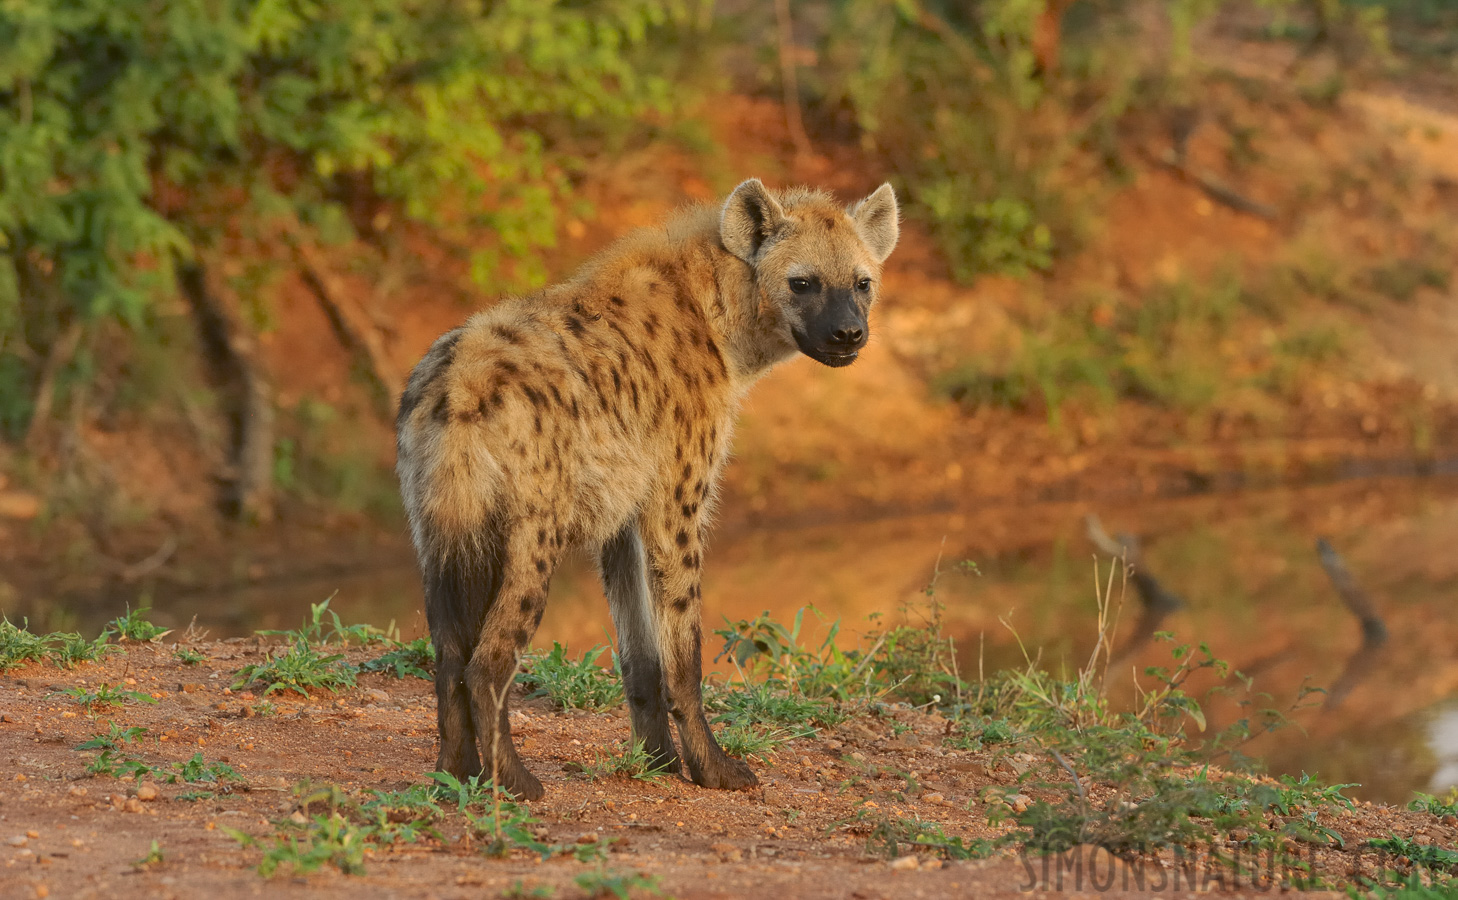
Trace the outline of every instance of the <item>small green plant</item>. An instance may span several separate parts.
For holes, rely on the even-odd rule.
[[[1449,792],[1444,799],[1423,793],[1417,793],[1415,799],[1409,803],[1409,809],[1426,812],[1439,817],[1458,816],[1458,787]]]
[[[554,641],[552,650],[544,654],[533,656],[526,661],[527,671],[517,674],[516,681],[532,689],[527,697],[548,697],[560,708],[598,710],[616,707],[624,701],[621,678],[598,665],[598,660],[608,648],[601,645],[591,648],[577,661],[569,660],[566,647]]]
[[[105,632],[95,640],[87,640],[75,633],[60,633],[47,636],[52,645],[47,654],[62,668],[70,669],[82,664],[99,661],[112,653],[123,652],[121,648],[108,644]]]
[[[788,741],[814,734],[813,730],[796,731],[783,728],[772,728],[740,722],[736,722],[718,732],[717,739],[721,747],[728,755],[743,759],[756,759],[767,764],[778,748]]]
[[[619,744],[617,753],[604,754],[598,753],[594,762],[583,767],[583,773],[592,779],[598,779],[612,777],[626,777],[645,782],[659,782],[667,776],[666,770],[660,766],[656,766],[640,741]]]
[[[45,658],[47,651],[47,639],[29,631],[24,620],[20,626],[11,623],[7,617],[0,616],[0,672],[5,672],[31,661],[36,661]]]
[[[145,728],[138,726],[122,727],[113,722],[108,722],[108,733],[97,735],[78,745],[76,749],[80,750],[97,749],[118,750],[125,744],[134,743],[147,732]]]
[[[865,831],[867,853],[892,859],[911,852],[932,854],[948,860],[980,859],[990,856],[1003,842],[979,838],[967,843],[963,839],[948,837],[939,825],[914,818],[901,818],[861,808],[851,822],[853,830]]]
[[[173,654],[174,658],[188,666],[192,666],[200,664],[207,660],[205,655],[193,649],[179,646],[175,648]]]
[[[411,676],[430,681],[435,662],[435,649],[429,638],[418,638],[409,642],[390,641],[390,650],[360,665],[361,672],[388,672],[401,679]]]
[[[1388,838],[1368,840],[1368,846],[1410,860],[1412,864],[1444,873],[1458,873],[1458,851],[1432,844],[1423,844],[1413,839],[1393,835]]]
[[[215,791],[205,790],[189,790],[179,793],[176,798],[180,801],[189,802],[196,802],[214,799],[218,796]]]
[[[124,614],[108,623],[102,632],[102,639],[115,635],[119,640],[139,642],[153,642],[170,633],[171,629],[165,629],[149,621],[147,617],[150,607],[142,607],[134,611],[128,607]]]
[[[764,681],[747,681],[728,686],[713,685],[706,693],[705,705],[708,710],[718,713],[713,722],[742,725],[772,723],[787,726],[813,734],[817,725],[835,725],[843,719],[843,714],[832,701],[823,698],[813,699],[789,692]]]
[[[139,868],[149,868],[161,865],[164,861],[164,852],[158,841],[154,839],[150,843],[149,850],[145,856],[137,860],[133,861],[132,866]]]
[[[554,890],[550,885],[540,884],[529,887],[521,879],[514,882],[503,892],[502,897],[508,900],[545,900],[554,896]]]
[[[225,833],[237,840],[244,848],[263,847],[264,853],[257,867],[258,874],[266,878],[275,875],[281,866],[287,866],[296,874],[314,872],[328,863],[346,874],[363,874],[365,854],[377,830],[372,826],[354,824],[338,813],[311,816],[303,826],[291,832],[275,836],[266,846],[262,840],[235,829],[224,829]]]
[[[627,873],[610,870],[604,865],[577,876],[574,880],[577,886],[591,898],[615,897],[619,900],[630,900],[636,891],[653,896],[663,896],[663,892],[659,886],[657,877],[645,875],[641,873]]]
[[[113,750],[108,748],[101,751],[87,767],[87,773],[94,776],[111,777],[119,778],[125,776],[138,780],[148,777],[156,777],[157,771],[152,766],[141,760],[133,758],[124,758],[117,756]]]
[[[290,690],[308,697],[311,690],[321,689],[334,692],[343,687],[354,687],[356,683],[355,670],[344,658],[343,654],[326,654],[304,637],[298,637],[286,649],[273,655],[264,662],[246,666],[239,671],[232,687],[236,689],[256,682],[266,684],[265,694],[271,694],[277,691]]]
[[[332,643],[347,645],[366,646],[386,639],[386,632],[369,624],[344,625],[337,613],[330,609],[333,595],[321,603],[310,605],[310,615],[299,629],[285,630],[260,630],[257,634],[283,636],[287,643],[296,644],[326,645]]]
[[[230,781],[237,782],[245,782],[245,778],[239,774],[229,765],[222,763],[205,761],[200,751],[196,752],[191,758],[174,766],[174,773],[166,779],[170,784],[180,780],[189,783],[218,783]]]
[[[90,712],[97,706],[109,706],[118,707],[130,702],[138,702],[156,705],[158,701],[147,694],[135,691],[118,689],[106,683],[102,683],[94,690],[89,690],[83,686],[76,686],[52,693],[69,697]]]

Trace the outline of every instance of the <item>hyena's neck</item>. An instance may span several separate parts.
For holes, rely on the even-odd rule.
[[[716,220],[714,229],[701,235],[693,252],[686,255],[703,269],[686,280],[696,288],[695,297],[704,312],[717,343],[724,353],[733,384],[738,392],[744,392],[777,364],[792,357],[798,350],[785,335],[782,324],[770,305],[764,302],[753,269],[723,248],[719,241]]]

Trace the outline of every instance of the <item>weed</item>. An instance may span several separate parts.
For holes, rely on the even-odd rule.
[[[227,764],[207,762],[199,751],[189,759],[169,767],[155,766],[136,758],[122,758],[113,753],[120,747],[111,746],[106,748],[88,765],[87,772],[92,775],[116,777],[130,776],[136,779],[149,778],[168,784],[187,783],[207,783],[223,785],[229,782],[245,783],[246,779]],[[80,749],[89,746],[84,743]]]
[[[975,716],[958,720],[952,734],[946,738],[946,744],[953,748],[972,751],[981,750],[989,747],[1016,742],[1020,737],[1011,722],[1005,718]]]
[[[206,656],[203,654],[190,648],[182,647],[176,647],[173,653],[174,658],[188,666],[194,666],[206,661]]]
[[[137,868],[148,868],[161,865],[164,861],[164,852],[161,846],[157,840],[152,840],[147,854],[143,857],[132,862],[132,865]]]
[[[627,777],[646,782],[659,782],[668,774],[662,766],[656,766],[640,740],[629,743],[620,743],[616,754],[597,754],[594,762],[583,767],[582,772],[593,780],[611,777]]]
[[[599,666],[597,660],[607,648],[601,645],[591,648],[577,661],[569,660],[566,647],[554,641],[552,650],[545,654],[535,656],[526,661],[527,671],[516,675],[517,682],[532,688],[527,697],[549,697],[558,707],[591,710],[609,709],[622,704],[623,696],[621,678]]]
[[[7,617],[0,616],[0,672],[5,672],[31,661],[43,659],[47,652],[47,638],[28,631],[27,624],[23,619],[22,625],[17,626],[9,621]]]
[[[386,639],[386,632],[367,624],[343,625],[337,613],[329,608],[333,595],[321,603],[310,605],[310,616],[298,630],[260,630],[257,634],[283,636],[287,643],[298,644],[325,645],[332,644],[365,646]],[[327,613],[329,620],[327,624],[324,618]]]
[[[1426,812],[1438,817],[1453,816],[1458,816],[1458,787],[1449,792],[1447,796],[1441,800],[1437,797],[1419,792],[1413,801],[1409,802],[1409,809]]]
[[[779,689],[766,682],[744,682],[733,687],[714,686],[706,693],[705,704],[708,711],[720,713],[712,721],[737,725],[769,723],[791,726],[813,733],[815,724],[834,725],[842,720],[843,716],[833,703],[825,699],[812,699]]]
[[[154,767],[141,760],[121,758],[115,755],[112,749],[103,749],[87,767],[87,773],[94,776],[117,777],[129,776],[136,780],[155,775]]]
[[[176,799],[186,802],[196,802],[214,799],[218,796],[216,792],[207,790],[188,790],[177,795]]]
[[[132,726],[123,728],[114,722],[108,722],[108,733],[97,735],[78,745],[75,749],[82,750],[96,749],[119,750],[123,744],[134,743],[146,733],[146,729],[138,726]]]
[[[930,853],[945,859],[954,860],[980,859],[990,856],[1001,842],[978,838],[969,843],[960,838],[948,837],[939,825],[914,818],[898,818],[879,812],[872,813],[862,807],[851,821],[852,830],[867,832],[866,845],[867,853],[892,858],[911,852]]]
[[[111,653],[124,652],[118,647],[107,644],[105,632],[95,640],[86,640],[78,634],[68,633],[58,633],[48,636],[47,640],[54,645],[46,653],[62,668],[70,669],[84,663],[100,661]]]
[[[1437,845],[1420,843],[1413,839],[1393,835],[1389,838],[1369,840],[1367,846],[1407,859],[1414,865],[1445,873],[1458,873],[1458,851]]]
[[[390,650],[360,665],[361,672],[389,672],[399,679],[411,676],[430,681],[435,662],[435,649],[429,638],[418,638],[410,642],[390,641]]]
[[[741,722],[736,722],[718,732],[717,739],[720,746],[728,755],[744,759],[756,759],[767,764],[774,752],[783,744],[791,740],[812,735],[814,730],[793,731],[785,728],[767,728],[763,726]]]
[[[120,690],[106,683],[101,683],[94,691],[88,690],[83,686],[76,686],[52,693],[51,696],[60,695],[70,697],[89,712],[96,706],[109,706],[118,707],[130,702],[140,702],[154,705],[159,701],[144,693],[127,690]]]
[[[266,848],[256,871],[265,878],[273,876],[281,866],[288,866],[295,874],[312,873],[328,863],[346,874],[363,874],[365,853],[376,831],[372,826],[354,824],[338,813],[314,815],[295,832],[275,837]],[[262,846],[260,839],[234,829],[222,829],[243,846],[249,848]]]
[[[615,897],[619,900],[630,900],[635,892],[641,892],[653,896],[664,896],[656,876],[648,876],[641,873],[625,873],[609,870],[605,865],[579,875],[574,879],[577,886],[591,898]]]
[[[224,763],[206,762],[200,752],[196,752],[191,758],[174,766],[175,774],[169,775],[166,779],[170,784],[180,780],[189,783],[219,783],[229,781],[242,782],[247,781],[230,766]]]
[[[343,654],[322,654],[315,644],[302,636],[297,636],[292,644],[282,652],[272,656],[262,663],[249,665],[239,671],[232,687],[236,689],[255,682],[266,683],[265,695],[282,690],[291,690],[308,697],[311,689],[322,689],[335,692],[342,687],[355,687],[355,668],[344,660]]]
[[[263,700],[253,705],[251,708],[255,715],[266,718],[275,716],[278,712],[278,706],[271,701]]]
[[[155,641],[170,633],[171,629],[165,629],[151,622],[146,618],[151,607],[143,607],[133,611],[128,606],[125,614],[109,622],[102,632],[102,640],[114,634],[119,639],[124,641],[147,642]]]
[[[502,897],[508,900],[546,900],[554,895],[554,889],[549,885],[536,885],[529,887],[521,880],[514,881],[503,893]]]

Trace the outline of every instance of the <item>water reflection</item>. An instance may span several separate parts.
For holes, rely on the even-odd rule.
[[[1116,699],[1146,681],[1144,666],[1170,663],[1170,644],[1134,638],[1154,627],[1176,633],[1179,642],[1207,642],[1214,653],[1248,675],[1273,708],[1288,709],[1306,686],[1335,687],[1325,710],[1320,695],[1292,713],[1293,727],[1260,738],[1244,749],[1279,772],[1314,772],[1329,780],[1362,783],[1358,796],[1395,801],[1458,781],[1458,706],[1428,718],[1423,712],[1458,695],[1458,618],[1452,610],[1458,568],[1458,480],[1411,479],[1191,498],[1119,508],[1048,504],[790,530],[721,531],[708,552],[705,576],[706,662],[719,647],[711,631],[727,618],[749,618],[765,610],[786,622],[804,605],[841,620],[850,636],[874,614],[893,618],[904,604],[921,602],[939,560],[945,572],[935,585],[948,630],[958,639],[963,673],[1025,664],[1024,647],[1045,665],[1070,674],[1086,661],[1096,639],[1095,580],[1108,577],[1110,562],[1089,540],[1083,518],[1096,512],[1112,532],[1136,534],[1146,571],[1158,575],[1160,590],[1183,601],[1162,607],[1153,626],[1142,625],[1136,585],[1114,579],[1116,661],[1106,681]],[[403,547],[395,564],[355,575],[329,574],[310,581],[260,585],[222,595],[155,597],[157,620],[181,627],[194,617],[216,637],[297,625],[310,604],[329,596],[345,621],[394,622],[406,637],[425,633],[418,578]],[[578,650],[610,639],[611,624],[590,561],[574,557],[560,568],[536,645],[559,640]],[[1316,536],[1325,534],[1389,633],[1385,644],[1371,641],[1372,623],[1346,607],[1314,548]],[[1226,726],[1251,710],[1212,696],[1207,709],[1212,730]],[[964,558],[977,561],[981,576],[962,575],[951,565]],[[91,633],[114,611],[84,610]]]

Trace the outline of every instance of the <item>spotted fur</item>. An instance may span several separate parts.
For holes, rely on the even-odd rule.
[[[720,208],[699,208],[620,240],[568,281],[532,295],[505,299],[439,338],[414,370],[401,400],[398,421],[398,474],[423,576],[429,625],[436,652],[440,769],[461,777],[485,772],[521,798],[541,797],[542,784],[523,767],[510,736],[505,698],[519,656],[541,621],[552,574],[568,546],[583,545],[595,552],[617,632],[634,737],[657,762],[708,787],[738,789],[758,783],[747,765],[724,754],[711,734],[701,706],[700,578],[704,538],[741,396],[769,368],[801,351],[828,365],[847,365],[864,345],[866,312],[877,296],[882,264],[898,240],[898,206],[888,185],[847,209],[822,192],[802,188],[773,193],[754,179],[741,185]],[[676,723],[683,755],[674,748],[669,721]]]

